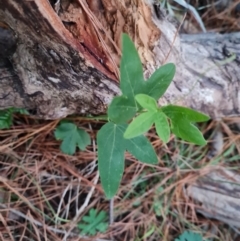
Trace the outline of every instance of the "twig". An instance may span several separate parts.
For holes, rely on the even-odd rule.
[[[14,241],[14,239],[8,226],[5,219],[3,217],[1,213],[0,214],[0,220],[6,229],[12,241]]]
[[[113,224],[114,220],[114,198],[111,198],[109,202],[109,223],[110,225]]]
[[[176,38],[184,21],[186,17],[187,14],[185,13],[183,17],[182,21],[176,32],[174,36],[173,43],[172,41],[170,49],[167,55],[164,60],[164,64],[166,62],[173,48],[174,44],[176,40]]]

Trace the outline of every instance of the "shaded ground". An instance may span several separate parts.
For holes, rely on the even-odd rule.
[[[100,184],[97,169],[97,156],[96,133],[102,123],[90,122],[85,122],[79,118],[71,118],[74,122],[88,131],[92,138],[92,145],[88,147],[86,151],[79,151],[73,156],[64,155],[59,148],[60,142],[55,140],[53,132],[59,121],[45,121],[37,120],[28,116],[16,115],[13,127],[9,130],[0,130],[0,240],[6,241],[11,240],[105,240],[172,240],[185,230],[197,231],[210,240],[240,240],[237,231],[218,221],[207,219],[194,211],[196,204],[191,200],[187,199],[184,193],[184,187],[198,178],[201,172],[207,171],[211,167],[223,166],[227,168],[234,168],[239,173],[239,141],[240,137],[238,128],[239,118],[226,119],[218,122],[212,121],[202,126],[202,130],[209,142],[207,146],[199,148],[172,138],[166,147],[160,142],[154,132],[147,134],[159,156],[159,164],[155,166],[142,164],[127,154],[126,159],[126,166],[120,189],[114,201],[114,209],[110,202],[105,200]],[[240,1],[233,1],[228,7],[218,10],[212,7],[207,8],[201,16],[208,30],[222,32],[240,31],[240,18],[236,6]],[[77,225],[92,207],[99,211],[103,210],[115,220],[108,228],[106,232],[93,237],[85,236],[79,236],[80,232]],[[195,30],[199,29],[197,23],[191,16],[187,16],[188,22],[195,26]],[[223,136],[216,139],[214,134],[220,129]],[[222,150],[217,153],[213,148]],[[219,145],[213,145],[214,140]]]

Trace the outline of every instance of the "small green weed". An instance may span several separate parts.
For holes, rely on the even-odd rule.
[[[6,109],[8,110],[0,110],[0,129],[9,129],[11,127],[12,123],[12,110],[10,109]]]
[[[14,113],[27,114],[25,115],[29,114],[27,110],[20,108],[12,108],[14,107],[3,110],[0,110],[0,129],[9,129],[12,125],[13,119],[13,115]]]
[[[164,209],[164,201],[162,197],[159,197],[159,195],[162,191],[163,193],[164,188],[163,187],[159,187],[155,192],[155,195],[153,203],[153,209],[155,213],[155,214],[157,217],[161,217],[162,216],[162,212],[166,212],[168,210]],[[169,213],[165,213],[166,216]]]
[[[90,209],[89,213],[83,217],[81,221],[78,225],[79,230],[80,228],[81,234],[82,235],[96,235],[98,231],[99,232],[103,232],[102,233],[106,231],[108,227],[108,223],[106,222],[107,218],[107,215],[105,211],[101,211],[98,213],[99,212],[95,209]]]
[[[176,239],[174,240],[177,241],[203,241],[203,239],[201,235],[193,232],[191,231],[185,231]],[[206,239],[205,241],[207,241]]]
[[[77,147],[81,150],[85,150],[86,146],[90,144],[91,140],[89,135],[85,130],[78,128],[75,124],[70,122],[62,121],[58,127],[56,129],[54,133],[56,139],[58,140],[62,140],[62,142],[60,148],[62,152],[67,154],[72,155],[75,153]]]

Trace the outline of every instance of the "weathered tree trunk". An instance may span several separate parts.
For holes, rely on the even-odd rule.
[[[177,35],[177,24],[170,20],[160,10],[153,6],[152,1],[140,0],[111,1],[107,0],[33,0],[29,1],[7,0],[0,0],[0,107],[5,108],[11,106],[24,107],[35,111],[37,116],[52,119],[62,117],[74,113],[81,113],[98,114],[106,111],[106,108],[113,96],[120,93],[118,86],[118,67],[120,56],[120,41],[122,32],[128,33],[135,42],[143,62],[146,77],[165,62],[174,62],[177,67],[177,72],[173,83],[160,103],[173,102],[194,108],[205,112],[214,118],[240,114],[239,80],[240,66],[240,34],[224,35],[213,34],[199,35]],[[218,62],[229,57],[233,53],[237,55],[230,63],[220,66]]]

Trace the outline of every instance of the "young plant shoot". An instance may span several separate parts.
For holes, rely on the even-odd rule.
[[[175,65],[171,63],[162,66],[154,72],[148,80],[144,80],[142,65],[137,50],[128,35],[122,34],[122,56],[120,66],[120,87],[123,94],[114,98],[108,108],[107,112],[109,120],[99,131],[97,135],[98,151],[98,164],[100,175],[101,183],[107,198],[110,199],[116,194],[120,184],[124,170],[124,154],[126,150],[143,163],[156,164],[158,160],[157,156],[150,142],[144,135],[154,124],[156,132],[161,140],[165,143],[169,142],[170,132],[183,139],[198,145],[205,145],[206,142],[202,134],[193,123],[202,122],[209,120],[208,116],[204,114],[188,108],[174,105],[170,105],[159,107],[157,101],[165,92],[169,86],[175,74]]]

